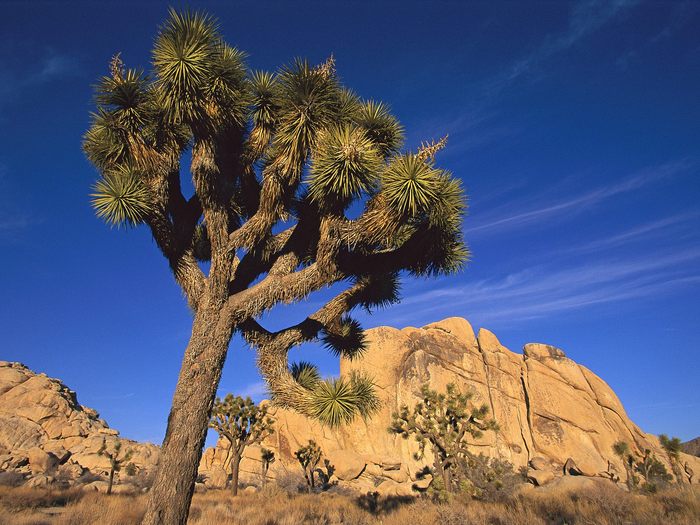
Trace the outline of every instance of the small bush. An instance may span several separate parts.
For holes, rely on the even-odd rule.
[[[21,473],[13,471],[8,471],[6,472],[0,472],[0,485],[10,487],[18,487],[24,484],[26,478]]]

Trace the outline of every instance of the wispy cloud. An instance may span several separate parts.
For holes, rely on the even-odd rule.
[[[498,231],[503,232],[530,225],[564,215],[570,216],[587,209],[615,196],[634,191],[653,183],[685,172],[693,165],[687,161],[682,161],[645,169],[619,182],[600,187],[577,196],[564,197],[557,200],[548,195],[522,202],[510,203],[506,206],[494,210],[488,214],[477,216],[468,221],[466,229],[468,235],[472,236],[476,233],[487,231],[491,234]]]
[[[40,60],[28,67],[18,68],[11,68],[5,65],[0,73],[0,108],[16,97],[21,96],[23,90],[60,79],[80,75],[82,71],[82,66],[76,58],[68,55],[48,51]]]
[[[242,397],[251,397],[255,401],[259,401],[268,396],[268,389],[267,385],[265,381],[258,381],[247,385],[242,389],[238,395]]]
[[[613,20],[625,11],[637,4],[637,0],[591,0],[577,3],[573,5],[567,29],[561,33],[550,35],[538,46],[528,53],[517,60],[489,82],[491,92],[497,92],[508,86],[521,77],[529,73],[535,68],[548,59],[558,54],[566,51]]]
[[[575,263],[562,270],[557,270],[550,265],[536,266],[497,278],[477,281],[460,286],[441,287],[408,297],[401,304],[415,310],[419,304],[421,315],[446,309],[470,315],[474,314],[489,321],[508,320],[514,322],[587,307],[594,305],[654,296],[700,284],[700,273],[696,265],[700,260],[700,248],[691,247],[681,251],[658,254],[654,256],[604,260],[593,264]]]
[[[687,213],[681,213],[646,223],[632,228],[626,231],[604,238],[589,242],[589,243],[574,247],[570,251],[578,253],[594,251],[598,251],[602,249],[610,249],[630,243],[638,240],[642,240],[646,241],[653,237],[660,235],[668,236],[669,232],[685,225],[689,222],[700,217],[700,212],[689,212]]]

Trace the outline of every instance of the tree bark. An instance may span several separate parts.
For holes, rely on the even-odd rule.
[[[186,525],[209,419],[233,329],[225,323],[220,323],[220,309],[200,305],[193,324],[192,336],[185,352],[174,396],[165,437],[161,450],[159,466],[154,483],[149,493],[146,511],[142,525]]]
[[[240,465],[241,458],[240,455],[234,455],[231,464],[231,471],[232,475],[231,482],[231,491],[233,496],[236,496],[238,492],[238,484]]]
[[[115,471],[113,466],[110,470],[108,485],[107,491],[107,495],[110,495],[112,492],[114,473]]]

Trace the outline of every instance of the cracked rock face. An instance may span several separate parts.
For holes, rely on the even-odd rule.
[[[263,445],[274,450],[278,459],[269,471],[274,477],[287,471],[298,472],[293,452],[313,438],[334,466],[341,483],[361,490],[390,486],[389,492],[400,495],[430,460],[417,461],[412,455],[418,450],[413,439],[405,440],[387,432],[392,415],[403,403],[411,407],[418,401],[421,384],[428,383],[432,389],[443,391],[448,383],[454,383],[462,390],[473,389],[475,404],[486,403],[501,428],[498,433],[488,432],[471,446],[474,451],[510,461],[516,468],[535,464],[547,466],[552,474],[561,475],[567,460],[571,458],[584,475],[597,476],[613,470],[624,478],[624,468],[612,450],[613,443],[623,439],[636,451],[652,449],[659,459],[668,462],[655,436],[642,432],[627,416],[618,398],[606,383],[589,370],[566,357],[563,351],[553,346],[536,343],[525,345],[523,354],[514,353],[502,345],[493,333],[482,328],[476,336],[470,324],[462,318],[451,318],[420,328],[377,328],[366,331],[370,347],[362,357],[353,361],[341,361],[341,375],[358,368],[374,376],[383,405],[380,411],[369,421],[358,420],[349,426],[336,430],[327,429],[295,413],[281,409],[276,411],[276,433]],[[200,470],[205,473],[219,469],[226,459],[226,448],[221,444],[205,451]],[[260,475],[258,447],[249,450],[240,466],[252,482]],[[683,455],[682,462],[687,462],[696,472],[700,470],[699,458]]]
[[[111,450],[115,441],[120,440],[124,449],[133,449],[132,461],[138,470],[149,471],[157,462],[158,448],[150,444],[143,444],[118,437],[118,432],[110,428],[97,412],[78,403],[76,394],[58,380],[36,373],[19,363],[0,361],[0,471],[13,471],[24,475],[28,482],[52,482],[56,477],[71,483],[87,471],[97,475],[109,472],[109,459],[97,454],[104,440]]]

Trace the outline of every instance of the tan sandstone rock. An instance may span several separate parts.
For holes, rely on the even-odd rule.
[[[32,474],[27,483],[33,485],[42,485],[53,482],[51,474],[57,471],[62,479],[73,481],[89,469],[95,474],[103,474],[109,471],[109,460],[97,454],[104,438],[109,446],[116,440],[122,441],[123,449],[133,449],[134,453],[131,460],[142,472],[154,468],[158,455],[158,448],[152,445],[119,438],[116,430],[109,428],[96,411],[82,406],[78,403],[76,394],[60,381],[32,371],[20,363],[0,361],[0,469]]]
[[[448,383],[456,383],[460,389],[474,391],[474,403],[485,403],[501,427],[496,434],[488,432],[473,444],[473,451],[508,460],[517,468],[530,465],[531,478],[549,486],[553,477],[562,476],[564,463],[571,458],[582,473],[592,475],[608,471],[610,466],[622,473],[625,469],[611,449],[615,441],[624,440],[637,452],[650,447],[661,461],[668,463],[656,437],[641,431],[627,416],[618,398],[606,383],[586,368],[567,358],[563,350],[550,345],[535,343],[525,345],[523,354],[516,353],[503,346],[493,332],[481,328],[477,336],[469,323],[462,318],[451,318],[420,328],[409,327],[401,330],[383,327],[367,330],[368,349],[362,357],[352,361],[340,360],[341,375],[362,369],[373,376],[383,405],[374,417],[333,431],[288,410],[274,409],[277,431],[263,445],[274,450],[278,459],[271,469],[271,478],[286,472],[301,472],[292,453],[312,438],[321,446],[326,458],[336,466],[340,483],[363,491],[381,486],[384,493],[401,493],[413,483],[426,484],[417,477],[430,463],[430,453],[421,461],[413,456],[418,449],[414,439],[404,440],[387,432],[392,413],[403,404],[412,406],[417,402],[421,385],[427,383],[434,389],[443,390]],[[247,453],[242,463],[241,479],[256,483],[260,459]],[[221,464],[225,452],[218,446],[205,452],[200,468],[204,473]],[[682,461],[700,472],[700,459],[683,454]],[[384,470],[383,465],[400,464],[399,470]]]

